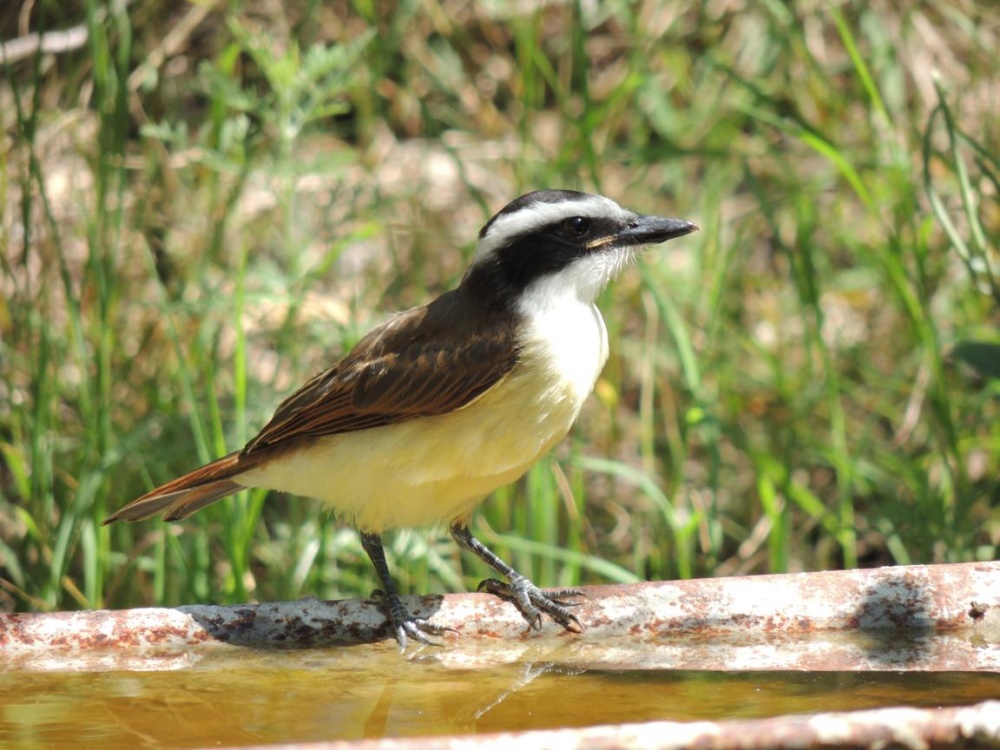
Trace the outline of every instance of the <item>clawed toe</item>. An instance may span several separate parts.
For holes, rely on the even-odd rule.
[[[409,638],[428,645],[441,646],[441,642],[428,636],[440,636],[448,632],[458,632],[451,628],[436,625],[422,618],[410,617],[399,622],[393,621],[394,634],[402,652],[405,651]]]
[[[573,632],[582,632],[583,626],[579,619],[570,611],[570,607],[578,606],[583,602],[571,600],[575,598],[585,598],[585,593],[576,589],[566,589],[544,592],[524,576],[515,573],[508,583],[495,579],[486,579],[479,584],[478,590],[488,592],[513,603],[533,629],[540,630],[542,623],[542,613],[546,614],[566,629]]]
[[[573,598],[586,598],[582,591],[574,589],[562,589],[545,593],[523,575],[517,572],[473,536],[466,523],[454,523],[450,530],[453,537],[459,545],[473,553],[497,572],[507,578],[509,582],[493,579],[486,579],[480,583],[478,590],[489,592],[514,604],[532,628],[541,629],[543,613],[548,615],[567,630],[578,633],[583,631],[583,624],[568,608],[581,604]]]
[[[400,647],[400,651],[405,651],[409,638],[428,645],[437,646],[443,645],[429,636],[441,636],[449,632],[458,632],[452,628],[435,624],[425,619],[414,616],[406,609],[398,595],[386,593],[377,589],[373,594],[373,598],[378,601],[391,625],[395,637]]]

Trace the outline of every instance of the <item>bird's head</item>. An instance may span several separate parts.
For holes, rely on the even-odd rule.
[[[480,282],[487,280],[493,290],[509,298],[523,294],[535,284],[553,285],[586,301],[593,301],[610,280],[614,278],[645,244],[655,244],[696,231],[699,227],[685,220],[640,215],[625,209],[607,197],[566,190],[543,190],[526,194],[512,201],[488,221],[480,232],[476,253],[465,279]]]

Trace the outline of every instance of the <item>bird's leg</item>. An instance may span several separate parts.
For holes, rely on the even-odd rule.
[[[545,613],[568,630],[580,633],[583,629],[582,623],[568,608],[581,603],[570,599],[585,596],[580,590],[566,589],[545,593],[527,578],[515,570],[474,537],[466,524],[456,523],[451,526],[450,534],[461,547],[473,553],[496,571],[508,579],[508,583],[495,579],[486,579],[479,584],[478,590],[491,593],[513,603],[532,628],[541,629],[541,614]]]
[[[453,629],[435,625],[424,619],[413,616],[404,606],[389,573],[380,535],[371,533],[360,532],[362,545],[375,567],[382,589],[379,597],[386,615],[390,622],[401,650],[405,650],[407,643],[407,636],[426,644],[437,645],[427,634],[440,635]]]

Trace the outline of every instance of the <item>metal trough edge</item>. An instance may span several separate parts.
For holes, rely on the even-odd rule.
[[[425,750],[506,750],[514,746],[521,750],[576,749],[609,750],[623,748],[641,748],[645,750],[680,750],[685,747],[703,750],[802,750],[806,748],[837,748],[843,750],[866,748],[908,748],[915,750],[1000,747],[1000,702],[990,701],[971,706],[939,709],[890,708],[863,711],[798,715],[752,720],[680,722],[657,722],[465,736],[400,738],[279,745],[268,745],[268,750]]]
[[[547,621],[541,631],[530,631],[512,606],[486,594],[408,597],[410,611],[457,631],[444,637],[443,648],[431,649],[439,661],[465,667],[527,658],[538,659],[556,650],[562,663],[654,669],[749,670],[857,670],[1000,671],[1000,561],[664,582],[586,587],[587,599],[576,612],[587,628],[582,634],[570,633]],[[305,648],[369,643],[389,638],[378,605],[368,600],[320,601],[314,599],[279,603],[0,615],[0,650],[3,668],[37,670],[180,669],[217,648]]]

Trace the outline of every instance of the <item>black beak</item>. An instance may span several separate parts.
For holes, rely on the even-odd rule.
[[[629,223],[618,235],[618,239],[637,245],[661,243],[674,238],[680,237],[699,230],[697,225],[686,220],[640,215],[632,219]]]

